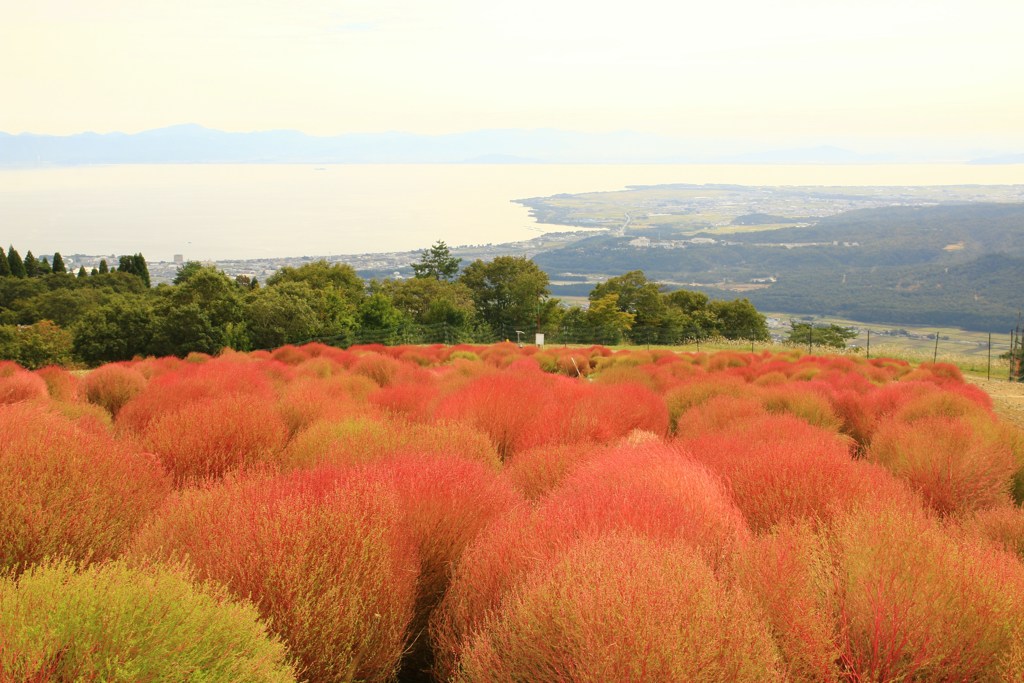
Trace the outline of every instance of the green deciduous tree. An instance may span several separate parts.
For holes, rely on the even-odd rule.
[[[152,342],[156,321],[152,306],[148,298],[142,295],[116,296],[106,304],[92,310],[80,318],[72,328],[74,355],[91,365],[130,359],[137,355],[152,353]]]
[[[454,343],[472,340],[478,321],[472,295],[468,287],[460,282],[451,282],[429,278],[413,278],[404,280],[387,280],[378,284],[378,289],[389,296],[395,306],[413,323],[427,327],[423,332],[426,342],[443,342]]]
[[[397,308],[385,293],[378,291],[368,296],[360,303],[358,311],[361,333],[367,340],[382,343],[395,343],[402,327],[408,324],[408,318]]]
[[[27,326],[14,326],[4,325],[0,326],[0,358],[16,361],[28,369],[36,369],[50,365],[66,365],[72,362],[72,334],[49,320],[44,320]]]
[[[430,248],[421,252],[420,261],[411,264],[416,278],[431,278],[437,280],[451,281],[457,276],[462,259],[453,256],[449,248],[444,241],[439,240]]]
[[[610,279],[595,286],[588,297],[592,303],[613,294],[617,296],[618,309],[633,316],[631,336],[636,343],[658,343],[662,334],[667,308],[658,284],[650,281],[640,269]]]
[[[498,336],[511,336],[516,328],[528,332],[542,330],[557,317],[558,300],[550,298],[548,287],[548,275],[529,259],[523,257],[501,256],[488,263],[478,259],[466,267],[459,279],[470,291],[479,314]]]
[[[614,345],[622,343],[624,334],[630,331],[636,318],[635,314],[621,310],[618,293],[609,293],[591,302],[585,314],[584,321],[590,329],[594,342],[609,345]]]
[[[765,316],[757,311],[748,299],[743,298],[730,301],[711,301],[708,308],[717,320],[717,326],[716,333],[728,339],[745,339],[761,341],[769,341],[770,335]]]
[[[252,347],[258,349],[268,349],[309,340],[319,336],[323,333],[320,319],[312,306],[318,297],[307,283],[291,282],[250,292],[245,299],[244,314],[247,329]]]
[[[791,321],[791,329],[786,338],[786,343],[804,346],[813,345],[825,346],[833,348],[845,348],[849,340],[854,339],[857,335],[857,331],[853,328],[832,324],[825,326],[816,326],[806,322]]]
[[[315,289],[324,290],[334,290],[349,300],[357,303],[364,295],[365,285],[363,281],[351,266],[339,263],[331,264],[322,259],[296,268],[290,267],[282,268],[267,279],[267,285],[272,286],[286,282],[305,282]]]

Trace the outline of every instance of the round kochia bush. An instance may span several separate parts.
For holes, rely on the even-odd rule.
[[[44,558],[60,556],[75,560],[100,560],[116,556],[130,539],[135,530],[162,502],[170,490],[170,480],[154,457],[132,451],[105,434],[80,428],[70,420],[40,404],[23,403],[0,407],[0,433],[5,436],[0,452],[0,568],[23,568]]]
[[[460,660],[455,680],[465,683],[531,682],[680,681],[783,681],[778,653],[766,626],[746,594],[723,586],[697,552],[683,544],[664,547],[634,534],[619,534],[582,541],[568,550],[558,562],[527,577],[477,633]]]
[[[252,400],[240,394],[200,399],[164,414],[149,423],[139,440],[147,450],[157,455],[178,485],[185,485],[211,478],[217,478],[232,470],[262,465],[272,460],[284,446],[287,436],[287,426],[273,403]]]
[[[415,546],[402,525],[402,509],[391,490],[352,471],[320,468],[277,477],[266,476],[232,477],[217,485],[185,491],[174,496],[156,518],[141,531],[131,551],[135,558],[186,560],[202,578],[224,582],[235,596],[252,599],[272,629],[285,639],[297,660],[298,676],[316,681],[388,681],[396,671],[413,611],[418,564]]]
[[[720,479],[701,465],[686,458],[669,446],[653,443],[609,449],[574,472],[534,508],[522,504],[488,526],[466,550],[453,571],[452,582],[430,625],[435,651],[435,669],[442,681],[452,676],[458,655],[467,647],[473,633],[498,609],[503,598],[533,571],[556,562],[561,553],[578,541],[618,530],[629,531],[661,543],[686,543],[715,567],[749,539],[750,531]]]
[[[98,564],[78,572],[67,562],[32,567],[17,578],[0,576],[0,680],[46,682],[96,680],[134,682],[166,681],[283,682],[296,680],[283,643],[268,634],[252,604],[230,600],[223,588],[212,585],[193,586],[184,570],[166,567],[132,568],[121,562]]]

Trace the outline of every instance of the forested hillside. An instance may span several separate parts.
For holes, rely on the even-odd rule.
[[[722,234],[704,233],[651,240],[649,231],[599,235],[534,258],[556,281],[601,279],[608,274],[643,268],[651,278],[701,289],[713,295],[740,291],[760,308],[785,312],[840,315],[868,322],[898,322],[961,326],[971,329],[1002,329],[1016,316],[1019,306],[1019,276],[1024,265],[1024,204],[985,204],[897,207],[851,211],[818,220],[814,225]],[[577,293],[571,286],[556,293]]]

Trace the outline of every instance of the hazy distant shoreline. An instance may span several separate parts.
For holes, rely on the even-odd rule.
[[[867,152],[831,142],[791,147],[728,139],[678,138],[632,131],[593,133],[553,129],[512,129],[478,130],[440,135],[425,135],[397,132],[315,136],[292,130],[225,132],[190,123],[134,133],[82,133],[61,136],[26,133],[13,134],[0,132],[0,167],[28,169],[118,164],[587,164],[889,164],[919,163],[1024,164],[1024,154],[1020,150],[967,148],[950,146],[924,148],[911,152],[889,148],[885,142],[868,143],[874,150]]]

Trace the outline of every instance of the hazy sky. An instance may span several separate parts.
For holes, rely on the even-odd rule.
[[[130,132],[187,122],[236,131],[287,128],[318,134],[392,130],[438,133],[487,128],[557,128],[588,131],[639,130],[684,137],[714,137],[780,141],[943,140],[1024,151],[1024,3],[1019,0],[910,1],[900,0],[739,0],[733,1],[465,0],[0,0],[0,131],[66,134],[85,130]]]

